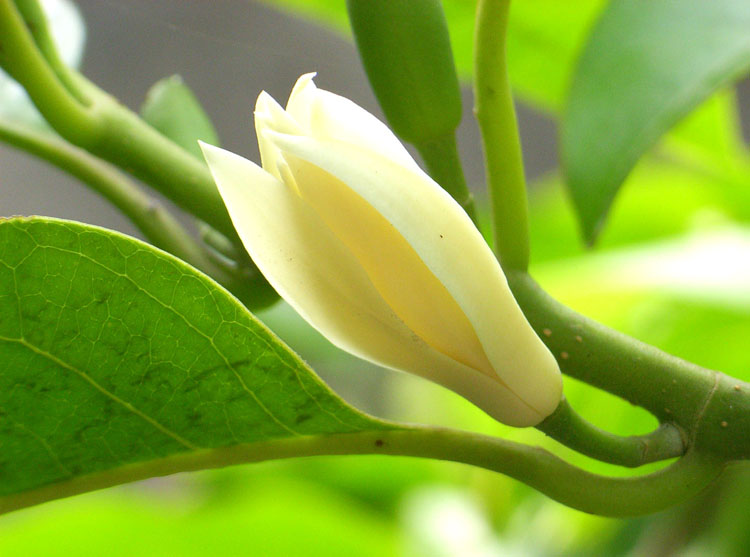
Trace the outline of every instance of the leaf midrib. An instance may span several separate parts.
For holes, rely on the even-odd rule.
[[[84,371],[80,370],[56,356],[37,347],[29,343],[24,338],[13,338],[0,336],[0,341],[18,344],[38,355],[43,357],[60,367],[74,373],[84,380],[101,393],[112,400],[131,413],[139,417],[162,433],[172,438],[186,448],[190,450],[199,450],[205,448],[194,444],[170,429],[150,416],[108,390],[98,383],[89,375]]]

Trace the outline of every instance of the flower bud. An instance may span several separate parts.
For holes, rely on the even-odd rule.
[[[285,110],[264,92],[259,96],[254,117],[263,167],[214,146],[202,144],[203,152],[239,235],[261,272],[291,306],[335,345],[368,361],[425,377],[459,393],[495,418],[512,426],[536,425],[556,408],[561,396],[561,377],[556,361],[531,328],[511,294],[500,265],[469,217],[445,191],[421,170],[392,132],[379,120],[349,100],[316,88],[309,73],[298,79]]]

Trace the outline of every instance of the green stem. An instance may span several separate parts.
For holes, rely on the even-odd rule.
[[[575,467],[543,450],[503,440],[461,431],[424,427],[405,427],[388,431],[300,437],[184,453],[148,462],[128,465],[112,470],[75,478],[36,489],[0,498],[0,513],[8,512],[55,499],[151,477],[181,472],[275,459],[319,455],[344,455],[361,454],[411,456],[460,462],[492,470],[517,479],[562,503],[585,512],[613,516],[631,516],[651,513],[671,506],[698,492],[720,474],[724,464],[698,453],[689,453],[668,467],[651,474],[629,478],[614,478],[592,474]]]
[[[151,127],[109,95],[63,64],[51,38],[37,0],[16,0],[32,29],[27,28],[17,7],[9,0],[0,0],[0,64],[25,88],[37,107],[53,128],[70,142],[134,175],[216,230],[231,242],[242,256],[229,265],[210,256],[200,246],[187,253],[185,244],[179,249],[173,237],[170,251],[213,276],[250,307],[255,309],[266,306],[278,298],[246,254],[208,169],[204,163]],[[153,226],[147,226],[148,236],[152,240],[160,235]],[[170,226],[163,220],[157,219],[156,225]],[[154,242],[163,246],[164,238]]]
[[[241,243],[232,224],[225,206],[205,163],[171,141],[143,121],[135,114],[102,91],[98,90],[93,100],[92,110],[97,114],[105,130],[97,142],[84,147],[94,154],[125,169],[157,190],[188,212],[194,215],[214,228],[239,246]]]
[[[81,104],[56,73],[50,62],[38,47],[12,0],[0,0],[0,65],[23,86],[41,113],[54,129],[67,140],[131,173],[240,245],[224,204],[205,164],[155,130],[110,96],[71,70],[64,71],[65,80],[74,82],[74,91],[86,97],[90,104]],[[50,40],[44,40],[45,50],[52,48]],[[43,32],[41,28],[35,30],[38,35]]]
[[[475,33],[475,74],[474,78],[475,112],[481,133],[493,221],[493,231],[495,250],[504,268],[523,271],[528,268],[529,253],[528,211],[522,154],[513,101],[509,84],[506,63],[506,32],[510,0],[479,0]]]
[[[47,63],[30,35],[20,14],[11,0],[0,0],[0,65],[17,81],[22,84],[31,98],[51,125],[62,135],[74,143],[82,144],[93,143],[101,132],[100,122],[72,95]]]
[[[249,276],[241,270],[218,264],[200,243],[193,239],[177,220],[154,199],[140,190],[118,170],[81,149],[67,143],[50,133],[39,132],[0,121],[0,140],[23,150],[47,161],[74,176],[100,194],[121,210],[152,244],[173,254],[212,277],[230,290],[249,307],[259,308],[267,305],[270,299],[268,293],[269,287],[260,276]]]
[[[541,431],[573,450],[604,462],[630,467],[637,467],[645,464],[682,456],[687,448],[683,434],[673,424],[664,424],[650,434],[625,437],[612,434],[601,429],[588,422],[575,412],[564,397],[556,411],[536,427]]]
[[[89,104],[89,100],[81,89],[76,85],[73,72],[63,61],[60,56],[49,29],[46,16],[38,0],[15,0],[16,7],[23,18],[37,46],[54,73],[64,86],[80,103],[85,105]]]
[[[457,149],[455,134],[452,132],[447,135],[432,141],[415,144],[426,165],[430,176],[457,201],[475,223],[477,223],[473,197],[467,186]]]
[[[15,126],[6,122],[0,122],[0,140],[47,161],[74,176],[99,193],[119,209],[144,235],[149,242],[158,247],[170,252],[195,266],[201,267],[205,257],[200,248],[174,218],[154,199],[142,192],[122,174],[113,167],[92,156],[86,152],[63,141],[50,133],[37,132],[25,127]]]
[[[688,449],[694,446],[727,460],[750,459],[750,384],[682,360],[604,326],[575,312],[556,301],[542,290],[527,273],[509,272],[507,278],[515,297],[531,325],[555,356],[564,373],[618,396],[651,412],[663,423],[674,424],[685,433]]]

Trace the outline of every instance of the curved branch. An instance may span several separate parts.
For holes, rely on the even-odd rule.
[[[62,135],[66,136],[71,142],[84,144],[96,142],[101,130],[101,124],[93,114],[71,93],[49,65],[35,43],[14,3],[10,0],[0,0],[0,66],[24,87],[30,97],[50,124]]]
[[[12,0],[0,0],[0,64],[26,91],[47,122],[65,139],[99,157],[126,170],[173,201],[179,206],[212,226],[237,244],[241,245],[219,193],[207,168],[203,162],[168,139],[106,93],[69,68],[59,75],[49,61],[58,59],[49,51],[54,47],[48,40],[44,44],[45,52],[41,51]],[[26,12],[32,12],[34,2],[24,2]],[[82,105],[76,95],[85,96],[88,102]],[[68,89],[67,83],[72,83],[73,91]]]
[[[722,373],[704,368],[671,355],[589,319],[566,307],[544,292],[527,273],[509,271],[507,277],[515,297],[533,328],[556,357],[563,372],[648,410],[663,424],[672,423],[684,432],[688,447],[711,453],[725,460],[750,459],[750,384]]]
[[[629,436],[619,436],[598,428],[576,413],[564,397],[556,411],[536,427],[541,431],[566,446],[578,452],[601,461],[628,467],[637,467],[645,464],[682,456],[687,449],[686,439],[676,426],[666,423],[647,435]]]
[[[550,296],[526,273],[508,272],[507,277],[512,291],[530,324],[556,357],[562,372],[616,395],[651,412],[662,422],[673,422],[689,432],[693,428],[696,416],[705,405],[707,396],[715,385],[715,372],[677,358],[607,327],[575,312]]]
[[[430,458],[469,464],[498,472],[519,480],[566,505],[590,513],[613,516],[633,516],[651,513],[671,506],[697,493],[720,474],[724,466],[720,461],[696,452],[689,453],[671,465],[657,472],[639,477],[617,478],[595,475],[573,466],[544,450],[504,440],[462,431],[427,427],[405,426],[394,430],[323,436],[307,436],[183,453],[148,462],[134,464],[49,485],[30,491],[0,497],[0,513],[9,512],[48,501],[138,480],[181,472],[268,460],[317,455],[388,455]]]

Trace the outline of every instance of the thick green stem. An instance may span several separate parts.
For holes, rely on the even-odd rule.
[[[473,197],[467,186],[458,153],[455,134],[451,133],[436,140],[415,144],[427,167],[428,172],[432,178],[446,190],[461,206],[476,224],[476,218]]]
[[[184,209],[210,225],[239,245],[239,241],[224,204],[206,165],[159,133],[107,94],[101,92],[94,100],[92,109],[98,116],[106,131],[95,144],[84,146],[89,151],[129,171],[172,200]]]
[[[637,467],[645,464],[682,456],[686,450],[686,440],[681,432],[672,424],[663,424],[650,434],[644,435],[623,437],[605,431],[588,422],[575,412],[564,397],[556,411],[536,427],[559,442],[576,451],[601,461],[629,467]]]
[[[75,83],[74,73],[63,61],[54,42],[48,25],[46,16],[38,0],[15,0],[16,6],[23,18],[38,48],[54,73],[68,91],[81,103],[85,105],[90,101]]]
[[[209,171],[204,163],[161,134],[109,95],[63,64],[52,41],[37,0],[0,0],[0,64],[22,85],[50,125],[68,141],[134,175],[219,232],[231,242],[242,256],[229,265],[210,257],[202,247],[193,247],[188,254],[185,243],[179,247],[172,238],[170,251],[213,276],[252,308],[264,307],[278,298],[246,255]],[[171,226],[162,218],[156,218],[154,225],[146,227],[150,239],[170,236],[172,231],[156,232],[156,226]],[[158,245],[164,245],[164,238],[154,241]],[[21,10],[28,21],[29,29],[21,16]]]
[[[70,70],[64,72],[65,81],[74,82],[74,93],[69,90],[35,42],[12,0],[0,0],[0,65],[23,86],[41,113],[54,129],[70,142],[128,171],[231,239],[239,243],[225,207],[205,164],[169,140],[107,94]],[[88,104],[81,104],[75,94],[86,96]],[[44,40],[45,50],[50,50],[50,41]],[[38,35],[43,32],[41,28],[35,30]]]
[[[750,384],[682,360],[604,326],[575,312],[556,301],[542,290],[527,273],[509,272],[507,277],[515,297],[533,328],[556,357],[562,371],[567,374],[625,399],[650,411],[662,422],[677,425],[685,434],[688,448],[697,447],[725,459],[749,459],[750,452]]]
[[[475,33],[475,73],[474,77],[475,113],[481,133],[484,152],[486,175],[491,204],[495,250],[505,270],[526,270],[529,262],[529,242],[527,197],[520,140],[506,66],[506,32],[510,0],[479,0]]]
[[[543,450],[503,440],[461,431],[423,427],[404,427],[397,430],[294,438],[192,452],[76,478],[37,489],[0,498],[0,514],[59,498],[146,478],[194,470],[267,460],[316,455],[342,455],[361,454],[411,456],[459,462],[489,469],[517,479],[562,503],[585,512],[614,516],[631,516],[651,513],[671,506],[697,493],[721,473],[724,464],[714,459],[693,451],[673,464],[655,473],[631,478],[613,478],[592,474],[575,467]]]
[[[101,132],[101,125],[97,120],[68,90],[48,64],[37,47],[22,18],[12,0],[0,0],[0,65],[17,81],[22,84],[31,98],[50,124],[62,135],[74,143],[83,144],[96,142],[98,136]]]

